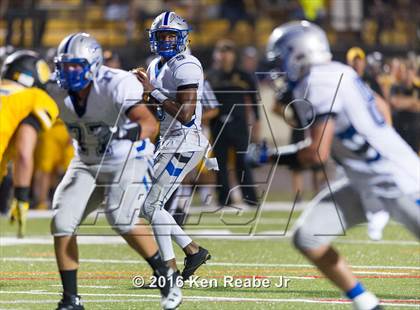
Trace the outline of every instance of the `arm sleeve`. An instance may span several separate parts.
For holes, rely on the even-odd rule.
[[[203,73],[202,69],[200,65],[194,62],[187,61],[177,65],[174,72],[174,79],[177,90],[180,90],[188,88],[198,88],[200,81],[203,82]]]
[[[128,111],[142,100],[143,91],[143,87],[141,83],[137,79],[133,74],[129,74],[118,83],[115,88],[113,92],[114,101],[118,110],[122,112],[122,114],[126,115]]]

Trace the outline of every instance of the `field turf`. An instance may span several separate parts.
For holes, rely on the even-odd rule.
[[[288,233],[299,212],[290,216],[290,212],[271,210],[260,215],[258,225],[254,226],[255,212],[245,211],[239,215],[233,213],[225,214],[221,220],[221,213],[210,214],[200,217],[193,215],[189,221],[188,231],[202,235],[194,238],[202,245],[211,251],[213,258],[197,272],[199,279],[196,283],[187,284],[183,291],[184,299],[181,309],[352,309],[344,297],[291,246]],[[157,290],[134,287],[131,279],[136,276],[141,276],[147,280],[151,273],[147,263],[110,231],[101,217],[96,223],[80,228],[80,234],[88,235],[80,238],[80,250],[81,266],[79,270],[79,292],[83,298],[86,309],[159,309],[159,294]],[[336,240],[335,245],[347,258],[360,280],[381,299],[387,308],[420,308],[420,247],[413,237],[397,223],[392,222],[387,226],[382,242],[372,242],[367,237],[365,225],[358,226]],[[49,233],[49,218],[29,218],[27,239],[15,239],[15,227],[10,226],[5,217],[0,220],[1,243],[0,256],[0,309],[54,309],[60,297],[61,288],[55,262],[51,237]],[[232,276],[244,285],[253,278],[268,281],[268,288],[223,287],[224,276]],[[289,279],[288,287],[278,288],[273,285],[281,280]],[[202,279],[214,279],[218,284],[206,288]],[[175,245],[179,266],[182,267],[183,255]],[[246,236],[251,232],[260,236],[254,238]]]

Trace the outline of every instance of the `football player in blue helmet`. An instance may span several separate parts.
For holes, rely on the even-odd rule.
[[[418,238],[420,238],[420,226],[418,214],[418,202],[420,183],[420,160],[408,145],[384,119],[384,115],[378,110],[376,105],[378,98],[351,67],[331,60],[330,48],[325,32],[318,26],[306,21],[285,23],[272,31],[267,46],[267,59],[273,62],[273,70],[285,72],[296,102],[295,109],[300,120],[308,124],[307,129],[312,142],[289,152],[277,152],[273,158],[279,164],[297,164],[307,167],[324,164],[331,155],[343,169],[345,176],[336,181],[318,194],[295,224],[292,239],[295,247],[308,259],[352,301],[354,309],[361,310],[382,309],[378,298],[364,287],[352,272],[344,257],[331,244],[333,239],[358,224],[367,222],[369,212],[388,211],[394,219],[400,222]],[[307,105],[311,111],[307,112]]]
[[[155,179],[141,211],[141,215],[148,220],[151,224],[164,261],[173,269],[177,269],[176,261],[172,243],[172,237],[183,250],[186,256],[184,262],[183,279],[187,280],[202,265],[211,257],[208,250],[195,243],[177,224],[173,218],[163,207],[187,174],[193,170],[207,155],[210,145],[207,138],[203,134],[201,129],[203,85],[204,79],[202,65],[197,58],[186,52],[188,41],[189,26],[185,20],[173,12],[164,12],[155,18],[149,32],[151,49],[152,53],[159,55],[151,61],[146,71],[140,69],[136,71],[137,77],[142,84],[145,92],[149,96],[148,107],[155,110],[158,114],[160,121],[160,144],[154,164]],[[206,160],[207,165],[216,168],[215,161]]]
[[[96,75],[103,62],[103,56],[102,49],[98,42],[93,37],[86,33],[76,33],[68,36],[61,42],[57,50],[57,56],[54,61],[56,66],[56,75],[59,86],[67,90],[77,92],[87,87]]]
[[[155,18],[149,31],[149,35],[150,45],[152,53],[157,54],[166,59],[169,59],[186,50],[188,43],[188,35],[191,29],[185,20],[173,12],[164,12]]]
[[[54,237],[54,247],[63,289],[63,296],[58,305],[58,310],[84,310],[81,298],[78,294],[77,273],[79,267],[77,237],[77,231],[85,216],[100,205],[99,201],[105,200],[106,218],[113,229],[126,240],[129,245],[149,263],[155,275],[164,280],[158,283],[161,294],[161,307],[166,310],[175,308],[183,301],[180,287],[176,285],[177,272],[166,265],[159,253],[157,244],[151,233],[145,225],[138,225],[139,221],[135,215],[149,190],[148,184],[152,177],[150,173],[154,147],[150,140],[156,135],[157,122],[142,100],[143,96],[143,87],[133,74],[123,70],[111,68],[103,64],[102,49],[96,40],[87,33],[77,33],[66,37],[59,45],[55,62],[56,66],[57,82],[61,88],[66,89],[68,94],[64,100],[57,101],[61,118],[71,130],[76,147],[75,155],[54,195],[53,202],[54,215],[51,222],[51,230]],[[115,182],[120,186],[109,186]]]

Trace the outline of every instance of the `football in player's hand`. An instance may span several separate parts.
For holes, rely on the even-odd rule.
[[[144,67],[136,67],[138,68],[131,69],[130,72],[134,74],[138,78],[144,75],[146,75],[147,77],[147,75],[146,71]]]

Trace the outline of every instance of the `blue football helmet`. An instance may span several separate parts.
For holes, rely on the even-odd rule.
[[[164,12],[157,16],[154,20],[149,31],[149,37],[151,49],[152,53],[158,54],[159,55],[166,59],[169,59],[182,52],[185,51],[188,45],[188,35],[191,29],[187,23],[184,19],[173,12]],[[176,41],[169,41],[159,40],[158,33],[161,32],[174,32],[176,35]]]
[[[285,72],[289,81],[296,82],[302,78],[308,73],[311,66],[329,62],[332,57],[327,37],[324,31],[318,26],[307,21],[294,21],[282,25],[274,29],[270,36],[267,44],[266,55],[267,60],[273,63],[273,69]]]
[[[88,86],[91,81],[95,78],[99,69],[103,62],[102,48],[99,44],[93,37],[86,33],[76,33],[68,36],[62,40],[57,50],[57,56],[54,60],[56,68],[55,71],[58,85],[66,90],[79,91]]]

